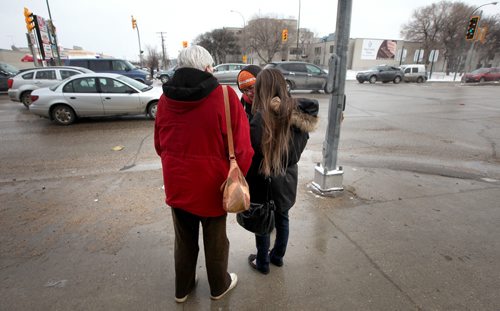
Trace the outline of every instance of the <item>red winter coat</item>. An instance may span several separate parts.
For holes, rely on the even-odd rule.
[[[162,161],[163,173],[166,197],[166,202],[170,207],[182,209],[192,214],[204,217],[217,217],[225,214],[222,205],[222,193],[220,188],[227,176],[229,166],[224,102],[222,88],[211,74],[193,68],[182,68],[177,70],[172,80],[163,86],[164,92],[159,101],[155,124],[155,148]],[[245,175],[250,166],[253,153],[250,140],[249,124],[245,113],[234,90],[228,86],[230,103],[232,127],[236,158],[241,170]]]

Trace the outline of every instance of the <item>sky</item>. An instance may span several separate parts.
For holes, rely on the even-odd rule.
[[[182,41],[192,42],[198,35],[221,27],[241,27],[255,16],[270,16],[280,18],[298,18],[300,13],[300,27],[309,29],[319,37],[335,32],[337,1],[327,0],[259,0],[248,1],[160,0],[48,0],[53,20],[57,29],[59,45],[68,48],[79,46],[87,50],[129,60],[137,60],[139,52],[138,36],[136,30],[132,29],[131,14],[135,17],[139,28],[142,50],[146,51],[147,46],[161,50],[161,38],[159,32],[164,32],[165,44],[169,58],[175,58],[182,47]],[[409,20],[414,10],[439,1],[425,0],[353,0],[350,38],[402,39],[400,33],[401,26]],[[9,49],[11,45],[26,47],[26,30],[23,12],[25,6],[37,15],[49,18],[46,0],[0,0],[0,48]],[[496,5],[487,5],[482,8],[484,15],[500,14],[500,3]],[[493,1],[485,0],[462,1],[476,7]]]

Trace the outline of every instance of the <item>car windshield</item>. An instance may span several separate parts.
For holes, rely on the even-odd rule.
[[[472,74],[476,74],[485,73],[489,71],[491,69],[487,68],[479,68],[481,69],[477,69],[471,72]]]
[[[378,71],[384,69],[384,66],[376,66],[369,69],[371,71]]]
[[[143,84],[143,83],[126,76],[119,76],[118,79],[132,86],[137,89],[142,91],[143,92],[152,89],[152,86],[148,86],[145,84]]]
[[[136,67],[128,61],[126,60],[122,61],[126,64],[127,68],[127,69],[132,70],[136,69]]]
[[[15,74],[20,71],[15,67],[11,65],[4,63],[0,63],[0,68],[3,70],[13,74]]]

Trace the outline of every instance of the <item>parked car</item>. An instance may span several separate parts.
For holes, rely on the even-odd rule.
[[[85,73],[91,73],[92,71],[86,68],[67,66],[55,66],[53,67],[40,67],[22,71],[8,81],[9,86],[8,95],[12,101],[21,102],[28,108],[31,103],[31,98],[30,96],[32,91],[42,87],[48,87],[56,84],[65,79],[74,75]]]
[[[122,75],[127,76],[150,86],[153,83],[152,78],[149,72],[136,67],[127,60],[119,59],[91,58],[89,59],[65,59],[65,65],[77,66],[87,68],[94,72],[105,73],[113,73]]]
[[[31,95],[32,103],[29,108],[32,113],[52,120],[61,125],[68,125],[72,123],[79,117],[90,117],[147,114],[153,120],[156,116],[157,104],[163,90],[159,87],[148,86],[136,80],[122,75],[106,73],[88,73],[69,78],[49,88],[43,88],[33,91]]]
[[[465,74],[463,78],[464,82],[478,82],[482,83],[488,81],[500,81],[500,67],[495,67],[491,68],[480,68],[475,70],[470,73]]]
[[[403,80],[406,82],[414,82],[421,83],[427,81],[427,73],[425,65],[421,64],[407,64],[409,65],[404,65],[400,66],[400,67],[404,74]]]
[[[247,64],[241,63],[224,63],[226,64],[221,64],[214,67],[214,70],[213,75],[217,78],[220,83],[236,83],[238,74]]]
[[[364,83],[366,80],[373,84],[377,81],[380,81],[384,83],[393,82],[396,84],[400,83],[403,78],[404,74],[401,69],[392,66],[384,65],[378,65],[366,71],[361,71],[356,74],[356,78],[359,83]]]
[[[309,63],[303,62],[283,61],[285,62],[272,62],[267,64],[264,68],[275,68],[281,71],[283,74],[287,83],[287,88],[289,91],[294,90],[312,90],[316,91],[321,90],[325,90],[326,83],[328,75],[324,70],[317,66]]]
[[[173,76],[177,68],[176,66],[166,70],[162,70],[157,73],[156,76],[157,79],[160,79],[163,84],[168,82]]]
[[[0,92],[6,92],[8,89],[8,80],[12,77],[16,75],[19,71],[17,68],[9,64],[2,62],[0,62]]]

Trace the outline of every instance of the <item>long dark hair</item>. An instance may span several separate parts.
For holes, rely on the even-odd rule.
[[[263,160],[260,168],[260,172],[267,176],[285,174],[291,132],[290,125],[292,113],[296,105],[295,101],[289,95],[286,88],[286,83],[285,79],[280,71],[276,69],[264,69],[257,77],[255,88],[255,95],[252,107],[253,113],[260,112],[262,116],[263,126],[261,145]]]

